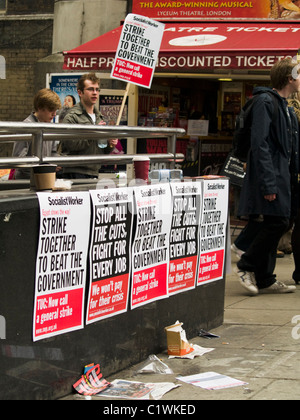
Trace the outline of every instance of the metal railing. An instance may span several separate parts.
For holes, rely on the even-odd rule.
[[[37,123],[12,122],[0,122],[0,143],[10,143],[18,141],[32,141],[32,156],[20,157],[0,157],[0,168],[15,168],[21,166],[31,166],[44,163],[49,163],[61,166],[73,166],[81,163],[118,164],[131,164],[135,155],[126,154],[120,155],[107,154],[103,155],[73,155],[43,156],[42,152],[44,141],[69,141],[81,139],[92,140],[110,139],[119,138],[135,139],[149,138],[167,138],[167,153],[155,154],[146,154],[152,162],[169,162],[172,167],[176,160],[184,159],[184,155],[180,154],[176,154],[176,143],[177,137],[185,135],[185,130],[178,128],[142,127],[116,126],[83,125],[69,124]]]

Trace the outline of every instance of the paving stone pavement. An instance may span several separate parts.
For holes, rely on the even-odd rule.
[[[210,340],[199,337],[187,337],[190,343],[197,344],[203,347],[212,347],[216,349],[192,360],[182,359],[169,359],[166,352],[155,355],[172,369],[174,374],[170,375],[152,374],[136,374],[142,363],[125,370],[105,379],[110,381],[117,379],[146,382],[171,382],[182,385],[166,394],[158,401],[182,402],[208,400],[300,400],[300,285],[294,293],[283,295],[268,295],[248,296],[246,291],[239,285],[236,275],[232,272],[226,276],[226,288],[224,322],[221,326],[209,332],[220,335],[220,338]],[[190,384],[186,384],[176,379],[179,375],[186,376],[210,371],[217,372],[247,382],[246,385],[231,388],[215,390],[205,390]],[[292,254],[277,260],[276,274],[278,279],[288,284],[294,284],[291,276],[294,267]],[[72,395],[64,399],[80,399],[85,398],[78,395]],[[236,257],[232,253],[232,269],[236,262]],[[103,397],[91,397],[94,399],[109,402]]]

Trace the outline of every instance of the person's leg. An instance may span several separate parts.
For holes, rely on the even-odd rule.
[[[247,251],[252,242],[260,231],[262,225],[261,221],[258,220],[258,217],[254,216],[256,217],[250,217],[248,222],[234,242],[234,245],[239,249],[245,252]]]
[[[300,284],[300,211],[299,209],[298,213],[297,217],[296,217],[291,239],[292,249],[295,266],[295,269],[292,276],[296,284]]]
[[[246,253],[242,256],[240,261],[237,263],[238,269],[242,271],[255,273],[256,284],[259,289],[267,288],[276,282],[276,277],[274,273],[276,262],[276,252],[279,241],[281,237],[288,227],[289,220],[286,218],[271,216],[265,216],[260,230],[252,242]]]

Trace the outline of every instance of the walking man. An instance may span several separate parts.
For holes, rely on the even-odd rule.
[[[246,173],[240,197],[239,216],[257,217],[263,216],[261,228],[246,252],[241,257],[237,264],[237,273],[241,284],[250,294],[255,295],[259,293],[287,293],[294,292],[296,288],[277,281],[274,273],[276,262],[276,251],[280,238],[289,226],[289,221],[297,207],[298,176],[299,158],[299,126],[294,110],[288,107],[287,99],[292,93],[300,91],[300,75],[295,79],[295,68],[298,64],[291,59],[283,59],[275,64],[270,73],[273,89],[267,88],[256,88],[253,93],[259,96],[253,107],[251,133],[251,148],[248,156]],[[278,115],[273,123],[275,107],[270,94],[274,95],[278,103]]]

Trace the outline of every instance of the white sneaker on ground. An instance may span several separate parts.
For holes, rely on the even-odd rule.
[[[238,248],[237,248],[235,244],[234,243],[231,245],[231,249],[240,260],[241,257],[245,252]]]
[[[275,283],[268,287],[263,289],[260,289],[259,292],[261,294],[265,293],[276,294],[292,293],[296,291],[296,286],[291,285],[287,285],[279,281],[276,281]]]
[[[255,279],[255,275],[253,272],[243,271],[238,268],[237,268],[233,270],[235,271],[235,272],[238,276],[240,284],[253,296],[258,294],[259,292],[258,288],[257,288]]]

